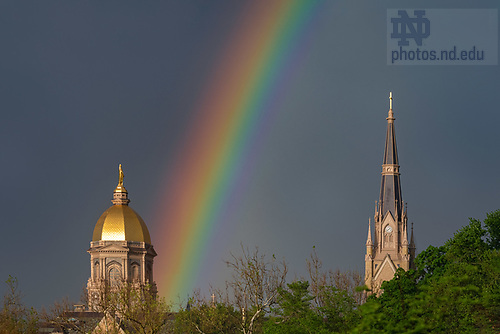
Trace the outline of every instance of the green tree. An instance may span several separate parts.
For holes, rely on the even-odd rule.
[[[487,232],[482,226],[481,222],[478,220],[470,218],[470,223],[459,230],[453,235],[455,236],[445,243],[446,255],[447,262],[462,262],[474,264],[478,264],[482,260],[483,260],[489,248],[485,240]]]
[[[240,332],[240,323],[241,315],[229,302],[227,298],[222,298],[222,294],[218,292],[217,301],[214,293],[211,302],[205,298],[201,298],[198,293],[190,299],[186,308],[180,310],[175,317],[175,333],[221,334],[225,333],[230,334]]]
[[[354,333],[363,333],[369,331],[375,333],[428,333],[432,332],[453,333],[497,333],[500,326],[500,260],[497,229],[500,221],[499,210],[487,215],[484,225],[478,220],[470,219],[470,223],[459,230],[441,247],[430,246],[416,257],[416,270],[404,271],[398,270],[392,280],[383,283],[382,287],[384,292],[380,297],[372,296],[361,308],[362,319],[359,325],[355,328]]]
[[[339,291],[345,291],[349,296],[353,298],[357,307],[364,302],[364,293],[358,289],[363,284],[363,278],[360,272],[354,271],[348,271],[332,270],[324,271],[322,268],[322,262],[319,258],[314,247],[310,257],[306,262],[310,281],[310,287],[311,293],[314,297],[313,303],[315,307],[319,308],[323,306],[330,294],[325,295],[329,290],[324,287],[336,288]]]
[[[310,290],[314,299],[312,303],[315,312],[319,314],[327,328],[330,332],[341,333],[347,332],[359,322],[359,313],[358,308],[364,300],[364,293],[357,288],[362,285],[363,279],[361,273],[354,271],[350,271],[330,270],[326,271],[322,270],[322,263],[314,249],[307,263],[309,275],[311,282]]]
[[[278,305],[273,308],[273,316],[266,321],[264,327],[266,333],[348,333],[359,321],[358,307],[363,302],[363,293],[356,290],[362,281],[362,276],[357,272],[334,270],[323,271],[322,263],[314,249],[307,263],[310,281],[301,280],[290,283],[286,288],[278,288]]]
[[[448,261],[446,257],[446,252],[447,248],[445,246],[435,247],[431,245],[417,256],[415,260],[415,265],[417,269],[417,273],[416,274],[418,279],[424,281],[432,277],[436,277],[440,275],[445,271]]]
[[[231,260],[225,262],[233,271],[233,279],[227,283],[232,290],[235,300],[235,304],[241,314],[240,326],[242,334],[253,334],[261,331],[261,327],[263,320],[273,306],[276,304],[279,291],[285,284],[287,272],[287,266],[285,261],[278,262],[273,254],[270,260],[263,254],[259,253],[257,248],[252,252],[242,246],[242,255],[237,256],[233,255]]]
[[[490,248],[500,250],[500,209],[495,211],[487,214],[487,218],[483,221],[486,228],[487,234],[487,241]]]
[[[150,285],[143,286],[130,283],[125,283],[111,294],[112,305],[112,313],[122,320],[123,328],[126,333],[143,334],[156,334],[166,332],[170,324],[169,319],[171,316],[170,308],[166,303],[164,299],[159,297]]]
[[[331,286],[326,286],[322,288],[323,306],[318,308],[319,313],[322,317],[324,323],[327,329],[335,333],[348,333],[359,321],[358,305],[356,300],[350,292],[346,290],[342,290]]]
[[[305,281],[297,281],[287,284],[288,288],[289,289],[279,288],[279,293],[278,302],[283,316],[292,318],[299,317],[304,314],[310,311],[311,307],[311,301],[315,298],[309,294],[309,282]]]
[[[314,298],[309,292],[309,282],[305,281],[296,281],[287,285],[289,289],[279,288],[278,305],[273,309],[274,315],[267,320],[264,325],[264,332],[272,334],[290,334],[313,333],[329,333],[320,314],[313,310],[311,303]]]
[[[80,317],[72,311],[71,303],[66,299],[61,302],[56,302],[49,311],[42,311],[42,318],[48,323],[62,329],[66,332],[73,333],[102,333],[111,334],[115,333],[136,334],[155,334],[171,332],[172,316],[169,305],[165,303],[164,299],[157,296],[155,290],[149,285],[142,285],[125,282],[115,286],[111,286],[103,282],[94,307],[96,312]],[[87,293],[82,294],[86,297]]]
[[[26,334],[37,333],[38,329],[37,327],[38,319],[37,313],[33,308],[29,309],[22,302],[21,294],[18,288],[18,280],[10,275],[6,282],[8,288],[7,292],[3,299],[2,309],[0,311],[0,334]]]

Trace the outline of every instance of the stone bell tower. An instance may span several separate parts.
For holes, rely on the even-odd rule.
[[[382,170],[380,197],[375,209],[373,235],[371,221],[369,221],[365,260],[365,285],[375,293],[379,293],[382,282],[393,278],[395,272],[399,268],[406,270],[414,267],[415,247],[412,225],[410,240],[408,236],[408,220],[406,207],[403,203],[400,180],[400,168],[398,158],[394,122],[395,118],[392,107],[392,93],[390,93],[390,107],[387,118],[387,130]]]
[[[150,235],[146,225],[143,220],[129,205],[128,193],[123,184],[124,175],[120,164],[119,167],[119,182],[113,193],[112,206],[105,211],[96,223],[88,252],[90,254],[91,274],[87,286],[89,309],[98,312],[101,293],[107,289],[116,288],[125,283],[129,283],[137,287],[150,286],[152,292],[156,294],[156,286],[153,280],[153,259],[157,255],[151,243]]]

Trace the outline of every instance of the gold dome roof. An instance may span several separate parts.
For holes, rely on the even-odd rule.
[[[97,222],[94,229],[92,241],[107,240],[114,240],[131,241],[151,243],[150,235],[146,225],[141,217],[132,209],[127,205],[113,205],[103,213]]]
[[[119,168],[119,181],[118,185],[114,191],[112,201],[114,205],[107,209],[101,216],[97,222],[94,229],[92,241],[106,240],[115,241],[130,241],[151,243],[150,235],[146,225],[141,217],[132,209],[127,205],[130,201],[128,198],[128,193],[123,184],[124,175],[120,163]]]

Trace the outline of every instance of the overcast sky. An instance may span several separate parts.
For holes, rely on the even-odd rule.
[[[122,162],[132,207],[142,216],[151,231],[153,244],[161,242],[161,221],[155,221],[167,175],[201,93],[245,5],[244,1],[0,1],[0,142],[1,208],[0,281],[5,281],[9,274],[18,278],[28,306],[49,305],[65,296],[76,302],[90,274],[88,247],[97,218],[108,208],[117,179],[117,165]],[[368,218],[373,217],[374,201],[378,201],[389,92],[393,91],[403,199],[408,203],[409,222],[414,222],[418,252],[430,245],[441,245],[472,217],[483,219],[486,213],[500,208],[500,72],[497,66],[387,66],[386,61],[386,9],[413,7],[410,1],[329,1],[323,6],[305,57],[287,87],[282,108],[259,149],[250,184],[241,198],[233,227],[222,245],[213,245],[197,285],[204,290],[209,284],[217,285],[230,275],[222,261],[243,244],[286,259],[289,263],[291,279],[305,275],[305,261],[314,245],[326,268],[363,271]],[[421,8],[498,8],[498,1],[468,1],[419,1]],[[159,253],[154,266],[162,265]]]

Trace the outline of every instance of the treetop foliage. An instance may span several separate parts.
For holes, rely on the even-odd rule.
[[[475,219],[470,219],[470,223],[460,229],[443,246],[437,247],[430,246],[415,258],[416,269],[407,271],[398,270],[393,279],[382,284],[383,294],[379,297],[373,296],[360,308],[361,320],[352,333],[362,333],[366,332],[379,333],[498,333],[500,328],[500,210],[488,214],[483,223]]]
[[[259,252],[242,247],[240,255],[233,255],[226,265],[233,271],[233,278],[227,284],[226,290],[213,290],[209,299],[195,292],[184,309],[172,315],[168,305],[145,287],[141,289],[125,284],[118,290],[103,291],[99,310],[111,327],[122,333],[151,333],[248,334],[267,333],[271,334],[336,333],[500,333],[500,209],[488,214],[484,222],[471,218],[469,224],[461,228],[443,245],[438,247],[430,246],[415,258],[416,269],[409,270],[397,269],[393,279],[382,284],[383,293],[379,296],[371,295],[365,300],[366,295],[362,288],[363,278],[360,273],[325,270],[314,249],[307,263],[308,277],[286,282],[287,264]],[[68,301],[54,305],[51,312],[37,312],[24,306],[21,300],[17,279],[10,277],[6,282],[9,288],[0,311],[0,334],[36,333],[39,319],[56,324],[63,329],[81,333],[91,333],[96,324],[88,322],[89,328],[65,316],[71,307]]]

